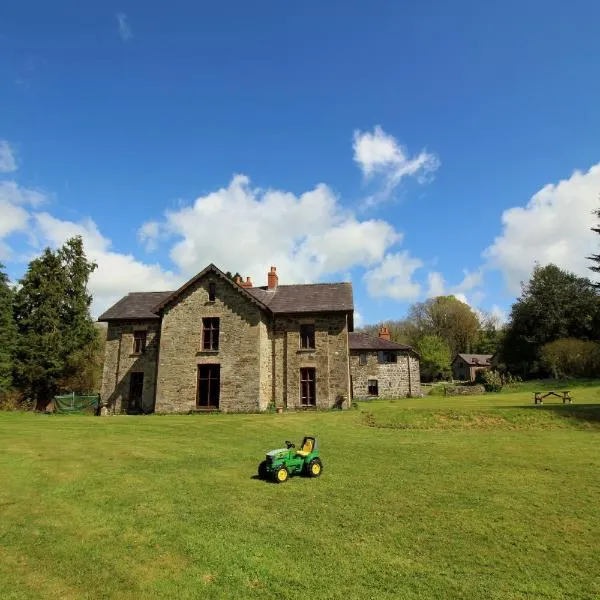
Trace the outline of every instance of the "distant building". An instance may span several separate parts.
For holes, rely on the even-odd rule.
[[[352,394],[355,399],[376,397],[390,399],[421,394],[419,357],[412,347],[392,342],[388,328],[382,327],[377,337],[355,332],[349,333],[350,367]]]
[[[477,372],[490,369],[493,355],[489,354],[457,354],[452,363],[452,370],[454,379],[465,381],[474,381],[476,376]]]

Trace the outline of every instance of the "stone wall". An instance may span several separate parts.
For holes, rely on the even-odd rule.
[[[313,367],[316,373],[316,408],[328,408],[333,407],[339,397],[343,397],[344,407],[348,407],[350,399],[348,359],[348,332],[346,315],[342,313],[325,313],[308,316],[276,316],[273,329],[274,363],[274,400],[276,404],[294,408],[300,408],[300,368]],[[300,324],[315,324],[315,350],[300,349]]]
[[[213,274],[208,274],[191,286],[171,305],[165,308],[162,320],[156,400],[156,412],[187,412],[196,408],[197,381],[198,364],[220,364],[220,390],[219,409],[225,411],[258,411],[265,404],[264,389],[268,389],[269,378],[261,382],[260,366],[264,358],[261,352],[261,341],[266,346],[265,335],[268,339],[268,331],[259,308],[240,293],[237,288]],[[219,351],[202,351],[202,317],[216,317],[220,318]],[[209,301],[208,289],[210,283],[216,284],[216,301]]]
[[[378,383],[378,397],[388,399],[398,398],[411,395],[416,396],[421,395],[419,359],[413,352],[397,351],[397,363],[379,363],[377,359],[378,351],[361,351],[353,350],[350,355],[350,370],[352,381],[353,397],[358,399],[369,397],[368,390],[368,379],[375,379]],[[367,358],[367,365],[360,365],[360,354],[365,354]]]
[[[142,372],[144,376],[142,398],[143,412],[152,412],[154,405],[157,357],[160,335],[160,324],[159,320],[139,321],[112,321],[108,324],[101,395],[102,402],[107,406],[108,412],[127,412],[128,408],[130,387],[130,376],[132,372]],[[134,354],[134,331],[146,331],[146,351],[141,354]]]

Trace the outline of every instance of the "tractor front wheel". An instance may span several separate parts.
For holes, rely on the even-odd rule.
[[[322,472],[322,464],[319,458],[313,458],[308,465],[307,472],[310,477],[319,477]]]
[[[278,483],[282,483],[286,482],[289,476],[289,473],[286,467],[282,466],[275,471],[275,481]]]
[[[262,461],[259,465],[258,470],[258,477],[263,480],[267,478],[268,473],[267,472],[267,463],[266,461]]]

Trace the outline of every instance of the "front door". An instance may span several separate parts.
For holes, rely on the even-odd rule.
[[[214,409],[219,409],[220,383],[220,364],[208,364],[206,365],[198,365],[197,405],[199,408]]]
[[[140,372],[134,372],[130,374],[130,386],[129,395],[128,412],[133,413],[141,413],[143,408],[142,400],[143,392],[143,388],[144,374]]]

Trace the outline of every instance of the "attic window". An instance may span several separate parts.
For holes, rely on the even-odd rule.
[[[300,345],[301,349],[315,349],[315,324],[300,324]]]
[[[364,366],[365,365],[367,364],[367,354],[365,353],[361,353],[359,356],[359,364]]]
[[[134,331],[133,354],[141,354],[145,351],[146,347],[147,334],[146,331]]]
[[[209,301],[213,302],[215,301],[216,289],[216,285],[214,282],[210,282],[212,283],[209,283]]]

